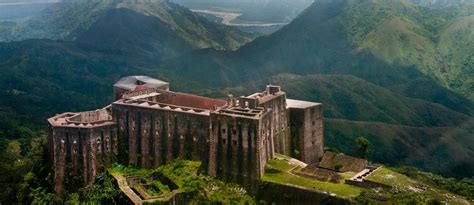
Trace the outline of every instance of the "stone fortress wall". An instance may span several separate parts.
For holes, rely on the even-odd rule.
[[[48,119],[50,125],[49,134],[50,151],[53,156],[56,192],[61,193],[68,185],[71,178],[81,178],[75,184],[92,184],[99,168],[109,166],[115,158],[122,164],[145,168],[159,167],[178,158],[183,159],[202,161],[207,167],[208,174],[230,182],[239,183],[250,189],[263,175],[267,161],[272,159],[275,153],[289,155],[298,152],[297,158],[310,164],[319,162],[323,151],[322,105],[317,103],[286,99],[286,93],[278,86],[269,85],[263,92],[237,98],[230,96],[227,101],[169,91],[169,83],[144,76],[132,76],[123,78],[114,85],[115,102],[103,109],[89,112],[77,113],[64,113]]]
[[[109,115],[110,108],[100,110],[81,113],[65,113],[49,119],[50,126],[49,133],[49,150],[51,154],[54,168],[54,180],[56,193],[61,193],[63,189],[81,184],[87,185],[93,183],[97,172],[98,166],[107,166],[111,164],[112,157],[118,153],[117,145],[118,146],[115,122],[108,117],[104,117],[101,115]],[[68,175],[76,176],[67,179]]]

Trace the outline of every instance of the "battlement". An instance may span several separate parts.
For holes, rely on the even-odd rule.
[[[268,85],[263,92],[235,98],[230,94],[226,100],[216,99],[184,93],[169,91],[169,83],[145,76],[131,76],[120,79],[114,86],[115,101],[105,108],[92,111],[63,113],[48,119],[50,127],[49,134],[49,149],[51,150],[55,173],[54,179],[56,192],[60,194],[64,187],[65,177],[82,175],[82,184],[93,184],[98,166],[108,166],[116,158],[121,164],[147,168],[158,167],[179,158],[204,162],[207,166],[208,174],[229,181],[241,184],[250,189],[263,176],[267,161],[273,159],[274,153],[292,155],[307,163],[318,163],[323,149],[322,105],[317,103],[286,99],[286,94],[280,86]],[[72,166],[74,172],[65,169]]]
[[[282,91],[280,86],[268,85],[267,84],[266,90],[260,93],[255,93],[246,97],[240,97],[242,98],[250,100],[251,99],[255,99],[257,103],[255,104],[263,104],[276,98],[286,95],[285,92]]]
[[[268,112],[263,108],[258,107],[256,108],[249,108],[233,107],[230,107],[226,108],[220,109],[216,111],[215,112],[222,115],[227,115],[233,117],[249,118],[254,119],[258,119]]]
[[[89,111],[76,113],[71,113],[71,112],[60,114],[48,119],[49,123],[54,126],[65,127],[91,128],[101,126],[113,124],[115,123],[112,117],[110,109],[110,105],[105,108],[93,111]]]
[[[209,98],[200,96],[183,93],[176,92],[169,96],[169,97],[158,100],[158,102],[177,106],[208,110],[215,110],[226,105],[226,101],[222,100]]]
[[[156,88],[146,88],[142,89],[125,92],[122,96],[123,99],[131,99],[137,97],[142,98],[147,97],[151,95],[160,95]]]
[[[115,105],[121,105],[139,107],[153,109],[166,110],[170,111],[186,113],[202,115],[209,115],[210,111],[205,109],[194,108],[190,107],[173,105],[172,104],[168,104],[140,99],[133,99],[129,100],[125,99],[112,103]]]

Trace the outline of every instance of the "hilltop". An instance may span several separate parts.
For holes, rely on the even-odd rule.
[[[0,44],[0,71],[5,74],[0,77],[0,93],[5,100],[1,102],[0,125],[5,128],[2,137],[12,139],[31,135],[25,128],[44,128],[44,118],[60,112],[86,110],[104,106],[112,99],[109,85],[125,75],[146,74],[172,83],[174,87],[187,92],[221,98],[225,97],[226,89],[237,92],[255,89],[254,83],[278,83],[301,99],[323,102],[329,120],[326,126],[330,146],[348,153],[354,152],[345,142],[352,143],[360,134],[369,138],[375,149],[372,157],[376,162],[387,163],[394,166],[408,164],[451,176],[464,177],[473,175],[457,167],[472,167],[472,117],[474,113],[474,104],[468,95],[461,95],[469,92],[469,80],[473,79],[469,69],[471,61],[463,61],[472,54],[470,36],[446,34],[442,37],[436,33],[470,31],[460,19],[470,20],[468,7],[451,7],[445,11],[420,7],[408,1],[391,1],[385,0],[369,1],[341,0],[331,1],[319,0],[288,25],[274,34],[258,38],[235,51],[218,51],[214,49],[194,50],[200,46],[194,46],[179,38],[177,32],[170,33],[167,24],[156,17],[161,8],[184,8],[168,3],[145,7],[135,4],[122,3],[113,8],[102,5],[93,7],[104,16],[93,16],[98,19],[87,25],[74,39],[63,36],[64,40],[30,40]],[[448,72],[437,72],[438,64],[430,64],[435,58],[430,54],[439,52],[438,44],[442,38],[449,38],[442,41],[447,53],[458,51]],[[459,77],[459,86],[468,88],[466,92],[455,89],[444,83],[451,75]],[[175,18],[188,22],[188,18],[202,20],[187,9],[185,15]],[[458,45],[458,37],[466,38],[466,44]],[[170,38],[163,41],[155,35],[159,33]],[[390,47],[382,46],[384,41],[391,42]],[[280,75],[288,72],[296,75]],[[401,147],[407,152],[398,152]],[[64,18],[73,22],[77,20]]]
[[[212,48],[220,50],[228,49],[233,50],[253,39],[251,35],[234,28],[209,22],[185,8],[164,0],[152,1],[131,1],[125,0],[117,1],[113,0],[93,1],[70,0],[59,2],[47,8],[37,15],[23,22],[5,22],[0,25],[0,41],[16,41],[28,39],[46,39],[72,41],[77,42],[88,49],[104,52],[113,52],[125,55],[143,55],[155,58],[166,58],[179,55],[194,49],[205,48]]]
[[[439,171],[438,162],[429,160],[430,155],[420,155],[416,152],[428,152],[430,148],[423,145],[424,140],[437,141],[444,139],[443,135],[436,134],[436,131],[450,126],[454,131],[442,131],[453,136],[465,136],[462,144],[456,145],[464,148],[452,150],[466,150],[467,156],[453,151],[434,152],[433,157],[444,157],[462,165],[466,163],[471,167],[473,156],[467,145],[472,135],[472,117],[474,113],[472,82],[474,78],[471,67],[473,54],[470,19],[472,15],[472,5],[455,6],[442,9],[421,7],[409,1],[367,0],[318,0],[288,25],[269,36],[260,37],[234,52],[221,52],[210,50],[196,51],[168,61],[161,66],[162,72],[174,79],[191,79],[199,73],[207,73],[206,77],[182,83],[209,85],[209,87],[224,87],[248,89],[256,82],[262,81],[282,84],[284,88],[300,94],[301,99],[322,101],[326,106],[326,116],[360,122],[376,122],[387,130],[393,129],[404,130],[393,126],[409,126],[415,128],[405,130],[402,136],[391,135],[396,138],[404,137],[418,140],[408,142],[398,141],[376,147],[380,150],[395,150],[401,144],[407,147],[415,146],[417,150],[399,158],[408,159],[400,161],[395,155],[378,158],[379,162],[388,163],[396,165],[406,163]],[[355,123],[352,126],[365,132],[350,132],[338,131],[338,127],[330,123],[326,132],[339,134],[350,139],[357,134],[372,136],[383,135],[376,127]],[[283,73],[301,75],[296,77],[286,76],[272,77]],[[458,121],[447,116],[465,116]],[[456,165],[447,165],[449,170],[458,170]],[[306,76],[312,74],[331,74],[316,77]],[[445,170],[440,172],[457,175],[450,171]],[[335,139],[334,145],[342,142]],[[346,75],[358,77],[352,79]]]

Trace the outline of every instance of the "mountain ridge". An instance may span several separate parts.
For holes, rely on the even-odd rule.
[[[254,36],[231,27],[210,22],[183,7],[164,0],[154,1],[106,0],[92,1],[69,0],[56,3],[39,14],[24,22],[12,23],[1,23],[0,28],[0,40],[7,41],[15,41],[36,38],[77,42],[91,49],[104,52],[113,52],[127,54],[135,54],[134,50],[148,47],[144,53],[148,53],[143,57],[162,58],[170,58],[195,49],[206,48],[212,48],[220,50],[233,50],[252,40]],[[147,26],[143,25],[138,21],[145,21]],[[109,22],[116,23],[108,26]],[[135,47],[135,43],[141,45]],[[137,30],[134,33],[131,29]],[[144,45],[148,43],[152,46]]]
[[[352,121],[346,130],[338,131],[337,124],[328,125],[326,131],[331,136],[340,136],[340,142],[353,142],[355,135],[367,135],[374,140],[379,140],[381,130],[397,129],[388,138],[391,143],[377,144],[377,150],[387,150],[391,153],[396,153],[398,133],[406,139],[413,138],[413,147],[424,149],[423,140],[442,143],[443,134],[455,130],[452,139],[462,139],[466,144],[450,143],[450,147],[461,146],[459,154],[446,155],[448,159],[459,159],[459,164],[465,161],[460,155],[472,156],[468,146],[471,142],[465,138],[472,136],[471,128],[465,128],[465,123],[471,124],[474,113],[474,102],[444,87],[432,76],[428,75],[415,65],[394,62],[390,63],[365,49],[358,51],[358,45],[348,37],[348,33],[365,37],[381,24],[372,22],[340,22],[350,17],[347,5],[355,1],[335,0],[322,5],[314,4],[291,23],[272,35],[261,37],[235,51],[208,49],[196,50],[186,47],[172,55],[163,58],[155,47],[162,47],[146,41],[155,41],[153,33],[164,33],[168,31],[162,20],[153,15],[143,15],[131,9],[114,9],[87,34],[99,36],[71,41],[33,40],[0,44],[0,72],[8,74],[0,76],[0,93],[5,101],[1,102],[0,109],[12,110],[0,119],[0,126],[13,124],[7,119],[15,119],[19,122],[27,120],[41,130],[45,118],[60,112],[86,110],[104,106],[112,99],[110,86],[123,75],[147,75],[170,82],[174,90],[215,97],[224,98],[226,89],[238,93],[239,89],[252,89],[251,85],[260,88],[266,83],[278,83],[284,85],[291,97],[323,102],[326,107],[326,117]],[[416,152],[408,150],[406,156],[384,155],[387,159],[377,158],[377,161],[398,164],[405,163],[436,171],[436,161],[426,154],[416,160]],[[466,176],[464,172],[454,173],[448,165],[443,165],[444,174],[460,177]],[[145,25],[137,36],[131,34],[138,19]],[[21,137],[20,127],[4,135],[10,138]],[[387,8],[386,0],[378,0],[372,7]],[[427,26],[423,26],[424,31],[412,35],[423,35],[423,39],[433,39],[432,35],[424,35]],[[165,42],[191,46],[182,39]],[[401,15],[396,22],[409,27],[403,19],[408,17]],[[384,125],[375,128],[353,121]],[[390,2],[404,8],[406,2]],[[421,26],[416,19],[408,18],[412,23]],[[420,8],[410,4],[408,11]],[[431,153],[427,146],[421,153]],[[350,151],[347,146],[340,149],[345,152]],[[358,13],[362,7],[349,11]],[[413,127],[404,132],[403,126]],[[107,24],[106,18],[116,20]],[[421,163],[423,159],[429,160],[428,164]],[[140,43],[135,38],[146,39]],[[383,9],[378,9],[380,13],[388,12]],[[445,129],[442,134],[434,132]],[[405,33],[409,29],[399,29]],[[365,132],[351,131],[360,129]],[[397,156],[404,160],[397,161]],[[148,30],[151,24],[154,29]]]

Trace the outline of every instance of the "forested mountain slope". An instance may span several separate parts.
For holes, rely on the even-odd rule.
[[[123,75],[147,75],[169,81],[174,90],[224,98],[227,87],[237,95],[259,90],[267,83],[281,84],[291,98],[324,102],[327,120],[326,129],[328,145],[350,153],[352,148],[347,145],[362,134],[371,140],[374,151],[371,160],[394,165],[409,164],[452,176],[473,176],[456,167],[461,166],[473,167],[474,158],[472,149],[474,104],[470,98],[472,77],[471,44],[470,13],[469,7],[453,7],[445,11],[421,7],[405,0],[318,0],[287,26],[272,35],[261,37],[235,51],[222,51],[230,41],[219,35],[221,26],[206,22],[196,23],[202,20],[190,12],[174,12],[182,7],[163,2],[151,5],[126,2],[94,6],[90,17],[79,19],[96,19],[88,23],[69,19],[78,36],[66,35],[68,28],[59,32],[64,40],[30,40],[0,44],[0,93],[3,99],[0,103],[0,126],[5,128],[1,138],[22,138],[30,132],[26,128],[44,128],[46,118],[59,112],[95,109],[110,103],[112,96],[112,84]],[[194,50],[201,47],[209,49]]]
[[[67,0],[55,4],[25,22],[4,22],[0,24],[0,41],[15,41],[29,39],[47,39],[73,41],[79,42],[92,49],[104,52],[113,52],[131,55],[145,55],[157,58],[166,58],[176,56],[193,49],[206,48],[212,48],[222,50],[226,49],[233,50],[253,39],[251,35],[234,28],[209,22],[185,8],[164,0],[151,1],[111,0],[90,1],[74,0]]]

